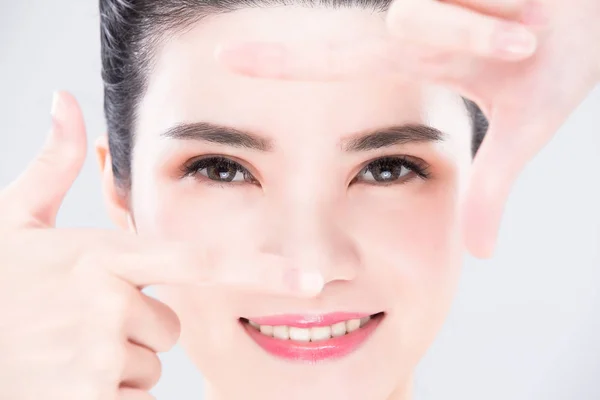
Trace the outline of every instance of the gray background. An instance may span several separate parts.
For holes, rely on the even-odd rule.
[[[598,87],[566,124],[555,139],[532,163],[519,180],[507,208],[496,257],[492,261],[467,260],[459,294],[445,328],[420,366],[418,376],[419,398],[431,400],[526,399],[562,400],[569,399],[587,400],[600,399],[600,301],[597,293],[600,283],[600,90]],[[0,130],[0,188],[11,181],[37,152],[48,129],[51,94],[54,89],[67,89],[76,95],[82,105],[87,123],[89,137],[93,139],[104,131],[101,89],[97,0],[0,0],[0,107],[2,119]],[[112,227],[103,207],[95,161],[91,156],[65,203],[58,220],[59,227]],[[164,356],[164,377],[153,392],[160,399],[197,400],[202,398],[201,376],[193,367],[179,347]]]

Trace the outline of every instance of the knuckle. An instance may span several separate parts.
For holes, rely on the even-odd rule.
[[[31,167],[37,171],[51,171],[53,175],[59,176],[64,173],[69,171],[73,162],[77,161],[80,157],[72,146],[67,146],[60,144],[55,144],[46,147],[34,160]]]
[[[92,317],[111,330],[115,328],[114,324],[123,324],[124,320],[128,315],[132,306],[134,294],[124,288],[120,287],[119,283],[104,274],[98,274],[95,281],[92,286],[88,284],[85,290],[89,291],[86,297],[92,302]]]
[[[99,385],[92,379],[88,379],[82,380],[80,379],[71,383],[69,388],[66,394],[60,399],[71,400],[78,400],[82,399],[97,400],[104,400],[102,391]]]
[[[181,323],[176,313],[167,305],[155,299],[148,298],[147,303],[149,306],[149,313],[145,318],[144,325],[150,327],[147,329],[152,330],[154,337],[152,349],[157,352],[167,352],[175,346],[179,338],[181,329]]]
[[[52,147],[47,147],[34,159],[33,166],[40,168],[55,168],[61,158],[62,158],[60,152],[61,148],[56,146],[50,146]]]
[[[162,369],[163,371],[162,362],[156,354],[153,354],[151,365],[153,365],[149,369],[148,376],[148,380],[150,388],[154,387],[159,381],[162,375]]]
[[[162,352],[166,352],[172,349],[177,343],[179,339],[181,330],[181,324],[179,319],[173,311],[172,316],[168,318],[168,321],[165,321],[164,332],[164,337],[162,342],[157,349],[157,351]]]
[[[121,291],[118,291],[113,289],[109,289],[102,295],[102,299],[99,299],[101,308],[110,318],[111,315],[117,318],[123,317],[128,311],[132,303],[131,296]]]
[[[87,353],[87,363],[91,371],[94,375],[102,377],[101,381],[107,381],[106,384],[112,384],[117,381],[124,367],[125,361],[125,345],[107,340],[100,342],[89,347]]]
[[[82,271],[82,275],[89,278],[91,273],[100,269],[102,257],[101,252],[84,251],[80,249],[78,253],[75,261],[74,266],[77,270]]]

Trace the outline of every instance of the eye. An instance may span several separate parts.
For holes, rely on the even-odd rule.
[[[362,182],[374,184],[388,184],[403,183],[417,176],[426,179],[430,177],[427,171],[428,166],[423,161],[411,160],[405,157],[386,157],[372,161],[360,171],[358,175],[354,178],[353,183],[358,182]]]
[[[241,183],[243,182],[252,183],[258,182],[248,170],[238,163],[230,159],[223,157],[207,157],[189,163],[184,168],[185,176],[193,176],[221,183]]]

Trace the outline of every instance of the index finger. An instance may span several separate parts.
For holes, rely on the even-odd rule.
[[[178,285],[209,286],[221,285],[238,289],[288,295],[315,295],[322,289],[323,283],[321,275],[315,270],[294,268],[282,257],[243,248],[238,250],[229,248],[221,248],[182,242],[169,242],[136,237],[130,234],[133,238],[126,239],[127,243],[120,242],[115,249],[109,250],[104,246],[86,254],[92,265],[103,267],[111,274],[140,288],[148,286],[164,284]]]
[[[536,49],[537,40],[530,28],[523,23],[483,14],[456,4],[431,0],[394,1],[386,15],[387,32],[359,39],[296,43],[249,42],[223,45],[216,49],[215,56],[218,62],[238,73],[246,76],[284,80],[332,81],[370,78],[395,74],[412,78],[419,77],[439,79],[440,69],[451,68],[456,59],[469,60],[480,58],[517,62],[530,57]],[[443,78],[452,74],[443,72]]]
[[[252,42],[234,43],[222,45],[216,49],[215,56],[218,62],[237,73],[251,77],[301,81],[335,81],[351,79],[372,78],[374,74],[397,74],[400,70],[402,65],[398,63],[401,50],[392,44],[389,39],[381,37],[376,37],[350,42],[322,42],[284,43]]]

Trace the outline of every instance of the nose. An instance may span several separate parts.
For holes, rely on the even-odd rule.
[[[319,272],[326,284],[336,281],[350,281],[355,279],[359,271],[361,262],[355,243],[343,223],[343,208],[337,203],[321,199],[301,197],[296,197],[287,201],[269,205],[268,216],[263,221],[268,223],[263,227],[267,230],[262,247],[263,251],[281,255],[292,263],[294,267]]]

